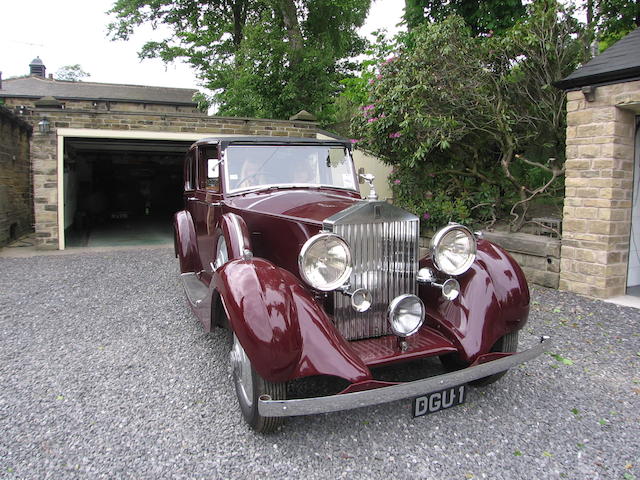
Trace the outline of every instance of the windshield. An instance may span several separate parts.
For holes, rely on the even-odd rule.
[[[351,157],[347,149],[341,146],[305,145],[274,146],[258,145],[232,145],[226,151],[225,168],[228,191],[232,192],[274,186],[327,186],[345,189],[356,190],[356,185]]]

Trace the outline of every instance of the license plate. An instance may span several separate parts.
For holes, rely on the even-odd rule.
[[[413,416],[417,417],[432,413],[464,403],[466,395],[466,385],[460,385],[443,390],[418,397],[413,400]]]

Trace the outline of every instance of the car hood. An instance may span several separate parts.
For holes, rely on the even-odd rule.
[[[326,218],[351,206],[355,203],[362,201],[355,193],[337,193],[318,190],[284,190],[273,192],[274,191],[256,192],[245,195],[228,198],[226,203],[233,208],[290,218],[313,223],[322,223]]]

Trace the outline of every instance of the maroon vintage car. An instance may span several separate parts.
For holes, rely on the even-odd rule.
[[[174,216],[175,248],[188,301],[207,332],[216,325],[229,329],[233,333],[230,361],[240,409],[247,423],[258,432],[273,431],[289,416],[344,410],[412,397],[415,417],[464,402],[466,383],[485,384],[495,381],[509,368],[540,355],[549,346],[545,341],[517,354],[518,332],[528,319],[529,291],[522,270],[505,251],[456,223],[445,226],[433,236],[428,254],[419,259],[419,218],[387,202],[377,201],[371,175],[362,175],[370,185],[371,192],[365,200],[361,196],[348,142],[276,137],[224,137],[201,140],[191,147],[185,160],[185,208]],[[382,381],[376,374],[378,367],[438,356],[449,373],[408,382]],[[342,390],[308,398],[287,398],[287,385],[294,380],[319,376],[338,378]]]

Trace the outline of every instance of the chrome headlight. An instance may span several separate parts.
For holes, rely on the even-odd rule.
[[[475,238],[470,229],[458,224],[450,224],[437,232],[432,239],[430,247],[432,258],[436,267],[441,271],[449,275],[459,275],[467,271],[476,259],[477,246]]]
[[[320,233],[307,240],[303,246],[298,258],[298,262],[300,273],[305,282],[317,290],[326,291],[333,290],[342,285],[348,280],[352,270],[350,249],[346,242],[337,235],[329,233]]]
[[[409,294],[405,294],[395,298],[388,307],[388,315],[391,328],[394,334],[403,337],[409,336],[417,332],[424,322],[425,314],[425,308],[420,298],[414,295]]]

